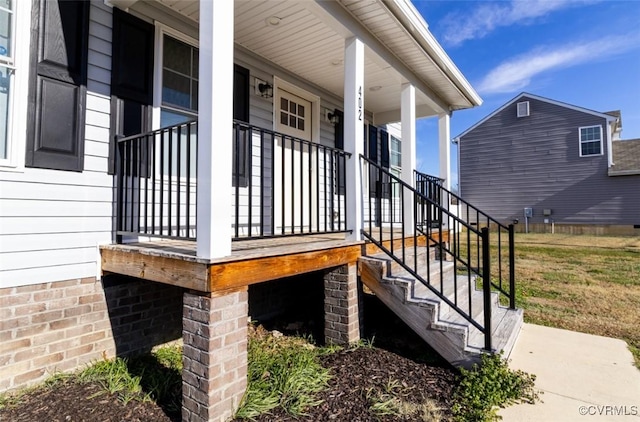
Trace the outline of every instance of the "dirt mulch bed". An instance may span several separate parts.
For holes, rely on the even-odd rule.
[[[308,414],[297,418],[278,411],[259,417],[257,421],[419,421],[424,419],[418,414],[394,416],[377,414],[370,408],[373,404],[384,400],[389,392],[406,403],[422,404],[431,409],[435,409],[442,419],[449,419],[450,414],[452,390],[456,382],[456,372],[451,369],[419,363],[391,352],[374,347],[343,351],[322,357],[322,364],[331,370],[332,376],[328,389],[318,396],[323,402],[318,406],[309,410]],[[0,421],[25,422],[45,421],[58,422],[98,421],[159,422],[180,421],[180,414],[167,415],[156,403],[131,401],[125,404],[115,395],[102,392],[101,387],[94,383],[80,385],[69,381],[49,389],[42,389],[22,397],[18,406],[0,410]]]
[[[426,420],[448,420],[451,416],[451,404],[452,391],[456,383],[456,372],[451,369],[421,364],[385,350],[377,348],[360,348],[343,351],[322,357],[323,366],[330,368],[332,376],[328,389],[319,395],[322,403],[309,411],[307,415],[297,418],[280,411],[261,416],[257,421],[351,421],[355,422],[376,421],[386,422],[397,421],[425,421],[417,409],[421,404],[432,416]],[[411,414],[399,415],[385,415],[377,413],[371,408],[374,404],[390,399],[392,395],[414,410]]]
[[[260,417],[256,421],[324,421],[351,422],[378,421],[384,422],[399,421],[447,420],[451,417],[451,394],[457,383],[457,373],[390,311],[370,297],[366,300],[367,318],[366,338],[373,339],[374,346],[345,350],[321,357],[322,364],[331,371],[332,376],[327,390],[319,394],[320,405],[309,410],[307,415],[296,418],[278,411]],[[157,403],[129,401],[126,405],[115,395],[103,393],[99,385],[93,384],[80,385],[67,382],[50,389],[41,389],[22,397],[18,405],[0,410],[0,421],[21,422],[49,421],[54,422],[176,422],[182,420],[179,413],[167,414]],[[393,396],[415,411],[399,415],[383,415],[372,410],[374,404],[383,402]],[[277,324],[270,329],[278,329],[286,334],[304,333],[309,334],[313,330],[297,329],[293,332],[287,332],[284,324]],[[431,415],[425,419],[415,408],[420,405]]]
[[[5,422],[80,422],[84,421],[127,422],[164,422],[179,421],[181,417],[177,416],[172,419],[166,415],[160,405],[150,402],[129,401],[126,405],[114,394],[105,393],[101,386],[95,383],[79,384],[67,381],[50,388],[43,387],[31,393],[21,396],[17,406],[10,406],[0,411],[0,421]]]

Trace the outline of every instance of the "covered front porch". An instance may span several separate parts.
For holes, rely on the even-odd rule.
[[[408,0],[358,1],[244,1],[110,0],[114,7],[112,117],[114,136],[115,213],[114,244],[101,247],[102,270],[184,287],[183,337],[185,344],[183,383],[183,420],[223,420],[229,417],[243,395],[246,382],[246,326],[248,285],[310,272],[323,272],[325,293],[325,335],[328,341],[347,343],[359,339],[358,260],[362,255],[430,246],[448,240],[450,219],[440,216],[436,227],[430,210],[440,199],[416,191],[416,119],[431,117],[438,120],[439,151],[422,152],[440,155],[439,183],[445,188],[450,185],[449,122],[452,111],[480,105],[480,99],[427,29],[426,23]],[[424,227],[437,229],[425,235]]]
[[[389,167],[389,137],[381,126],[399,121],[397,139],[401,140],[394,171],[405,182],[413,185],[416,162],[416,119],[430,116],[438,119],[440,150],[440,175],[445,187],[450,185],[449,152],[449,119],[452,111],[477,105],[481,101],[427,30],[425,22],[406,1],[389,1],[368,5],[352,1],[324,2],[292,1],[274,2],[198,2],[117,0],[110,2],[131,15],[155,22],[155,56],[151,126],[159,128],[122,137],[116,142],[117,212],[115,232],[119,243],[156,238],[196,240],[196,257],[206,259],[230,256],[233,240],[343,232],[348,239],[358,241],[369,213],[366,196],[380,184],[388,183],[362,171],[360,154]],[[186,93],[171,79],[183,76],[169,61],[171,37],[191,46],[198,59],[192,61],[190,95],[186,104],[174,99]],[[179,115],[185,122],[162,127],[168,122]],[[418,34],[407,32],[408,26],[418,30]],[[114,35],[114,43],[127,41]],[[246,85],[238,88],[241,79],[246,78]],[[411,214],[402,217],[411,222]]]

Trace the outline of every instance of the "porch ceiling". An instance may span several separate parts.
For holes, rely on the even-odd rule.
[[[376,124],[399,121],[401,84],[408,81],[416,85],[417,117],[436,115],[441,111],[468,108],[481,104],[481,100],[427,30],[426,24],[412,6],[406,0],[345,0],[318,2],[307,0],[235,0],[235,42],[258,55],[342,98],[344,73],[343,60],[345,39],[355,35],[362,37],[364,30],[372,42],[365,42],[365,108],[373,113]],[[186,0],[156,0],[161,4],[196,22],[199,17],[199,2]],[[412,22],[406,22],[413,12]]]

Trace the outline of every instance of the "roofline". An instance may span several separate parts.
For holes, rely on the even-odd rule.
[[[472,105],[468,108],[481,105],[483,100],[448,55],[429,30],[428,25],[426,21],[410,0],[382,0],[382,2],[392,14],[393,13],[404,28],[408,35],[412,36],[427,53],[428,57],[431,57],[440,70],[455,86],[458,90],[468,101]],[[400,13],[394,13],[395,10]]]
[[[606,119],[607,123],[617,120],[616,116],[612,116],[605,113],[599,112],[593,110],[563,102],[532,94],[526,92],[522,92],[514,98],[503,105],[470,127],[460,134],[453,138],[454,142],[458,143],[461,137],[465,136],[471,131],[503,110],[515,102],[523,97],[526,97],[563,107],[589,114]]]

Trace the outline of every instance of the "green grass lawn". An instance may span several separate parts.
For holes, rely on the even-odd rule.
[[[517,306],[523,308],[525,321],[532,323],[622,339],[628,343],[636,361],[636,365],[640,368],[640,237],[616,237],[550,234],[516,234],[516,290]]]

